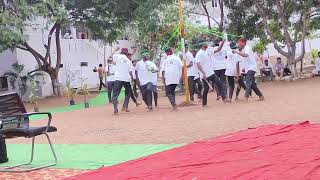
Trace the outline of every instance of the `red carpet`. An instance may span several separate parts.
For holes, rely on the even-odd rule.
[[[174,180],[178,179],[199,180],[216,179],[220,180],[227,179],[274,179],[279,180],[283,179],[287,180],[296,179],[320,179],[320,125],[312,125],[307,122],[296,125],[284,126],[278,126],[272,125],[268,126],[264,126],[235,133],[205,141],[195,143],[179,148],[120,164],[115,166],[103,168],[73,177],[68,179],[85,180],[111,180],[134,179]]]

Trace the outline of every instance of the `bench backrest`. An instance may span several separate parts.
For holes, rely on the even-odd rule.
[[[6,94],[0,95],[0,118],[1,116],[10,115],[15,115],[27,113],[27,111],[25,107],[18,94],[16,93],[10,93]],[[1,118],[1,121],[5,122],[2,128],[2,129],[17,128],[24,127],[28,127],[29,125],[29,119],[27,118],[22,119],[12,118]],[[9,124],[5,124],[9,122],[15,122],[17,123]]]

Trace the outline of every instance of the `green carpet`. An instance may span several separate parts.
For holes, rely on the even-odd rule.
[[[58,160],[58,165],[53,168],[58,168],[87,169],[96,169],[102,166],[109,166],[118,164],[124,162],[167,150],[177,147],[182,146],[178,144],[152,145],[143,145],[145,144],[137,145],[134,144],[130,145],[121,145],[113,144],[107,145],[91,144],[71,145],[59,144],[54,146],[57,154]],[[8,153],[9,163],[1,164],[1,166],[7,166],[19,163],[28,162],[30,155],[31,149],[31,145],[25,144],[7,144],[7,149]],[[52,162],[51,158],[51,154],[49,150],[49,145],[45,144],[36,144],[35,147],[34,165],[39,165]]]
[[[68,112],[78,110],[84,109],[85,108],[83,103],[79,104],[78,104],[71,106],[66,106],[60,107],[44,110],[41,111],[43,112],[49,112],[53,114],[58,113]],[[105,92],[101,92],[94,98],[89,100],[90,107],[95,107],[103,105],[105,105],[108,101],[107,93]],[[46,115],[36,115],[30,117],[30,120],[36,120],[46,118]],[[123,90],[119,97],[119,99],[124,99],[124,95]]]

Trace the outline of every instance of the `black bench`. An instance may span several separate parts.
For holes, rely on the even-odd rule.
[[[21,137],[28,138],[32,138],[32,142],[31,157],[30,161],[27,163],[17,165],[3,168],[0,169],[0,172],[28,172],[54,166],[57,164],[57,158],[50,139],[47,133],[52,132],[56,132],[57,128],[50,125],[51,124],[52,116],[50,113],[27,113],[26,109],[20,98],[17,93],[10,93],[6,94],[0,95],[0,138],[4,139],[8,139]],[[33,162],[35,137],[40,135],[45,135],[49,143],[52,153],[54,159],[53,163],[37,167],[27,167]],[[35,115],[47,115],[48,119],[46,126],[38,127],[29,127],[29,117]]]

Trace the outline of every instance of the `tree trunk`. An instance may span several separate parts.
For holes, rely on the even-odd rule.
[[[224,5],[223,0],[219,0],[220,12],[221,15],[220,16],[219,31],[222,32],[224,31]]]
[[[201,4],[204,10],[207,17],[208,23],[208,27],[211,31],[212,28],[211,25],[210,16],[208,10],[206,6],[206,3],[202,1],[201,0]]]
[[[55,84],[58,84],[59,83],[58,76],[60,69],[60,67],[62,59],[61,42],[60,35],[61,27],[58,23],[57,25],[56,32],[55,31],[56,43],[56,50],[57,54],[56,65],[54,72],[55,70]],[[56,95],[57,94],[59,96],[61,95],[60,88],[55,87],[57,91]]]

